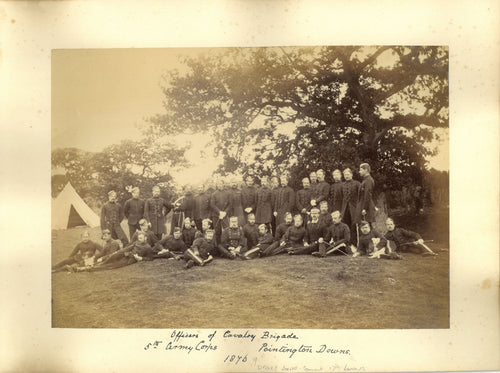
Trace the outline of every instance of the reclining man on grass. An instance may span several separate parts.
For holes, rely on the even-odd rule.
[[[391,217],[386,220],[386,226],[388,231],[385,235],[386,240],[387,238],[389,248],[394,252],[400,252],[405,251],[425,255],[437,255],[425,244],[423,239],[418,233],[401,228],[395,226],[394,220]]]
[[[72,266],[74,267],[79,266],[86,266],[86,261],[94,257],[96,253],[102,251],[102,247],[98,244],[90,240],[90,235],[88,231],[84,231],[81,236],[81,242],[77,244],[71,253],[68,258],[56,264],[52,268],[52,272],[57,272],[67,270],[71,270]]]

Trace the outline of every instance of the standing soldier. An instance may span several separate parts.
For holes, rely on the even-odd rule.
[[[353,174],[350,168],[346,168],[343,173],[345,181],[342,190],[343,196],[341,212],[342,220],[345,223],[349,226],[351,233],[351,239],[354,240],[357,236],[356,222],[357,212],[357,203],[360,185],[358,181],[352,179]]]
[[[326,201],[329,199],[330,191],[330,185],[329,183],[325,181],[325,175],[324,170],[320,169],[315,172],[317,173],[316,174],[318,179],[318,183],[316,187],[315,196],[313,193],[314,203],[315,201],[314,206],[319,206],[319,205],[322,201]]]
[[[249,213],[255,213],[256,205],[256,189],[254,185],[254,180],[252,176],[248,175],[245,180],[246,184],[242,189],[241,194],[241,200],[244,211],[247,218]]]
[[[210,205],[212,213],[212,220],[215,232],[216,242],[219,243],[220,241],[222,229],[228,227],[228,219],[227,215],[230,211],[230,204],[228,192],[224,190],[224,184],[222,180],[218,180],[216,184],[216,189],[211,196]]]
[[[312,191],[309,179],[307,177],[302,179],[303,189],[299,190],[296,194],[296,208],[298,212],[302,215],[304,222],[307,222],[307,214],[312,207],[310,204],[312,197]]]
[[[332,172],[334,182],[330,187],[330,206],[332,211],[341,211],[342,207],[343,197],[343,184],[341,180],[342,176],[340,170],[337,169]]]
[[[195,199],[191,189],[187,185],[184,189],[184,195],[177,199],[174,205],[174,210],[172,215],[170,232],[168,233],[172,234],[175,228],[179,228],[182,230],[184,224],[184,220],[187,218],[193,219],[194,212],[195,206]]]
[[[145,211],[144,216],[151,226],[151,229],[156,236],[158,240],[161,240],[164,233],[166,233],[166,216],[173,206],[160,196],[160,187],[155,185],[152,189],[152,197],[147,200],[145,204]]]
[[[256,202],[256,207],[255,218],[258,225],[265,224],[270,227],[272,219],[273,212],[272,205],[272,192],[269,187],[269,183],[268,179],[263,179],[261,187],[257,189]]]
[[[140,193],[140,189],[138,187],[134,187],[131,193],[133,197],[126,201],[124,205],[124,214],[128,221],[129,231],[129,237],[131,238],[137,230],[140,230],[139,221],[143,218],[144,214],[145,201],[139,198]]]
[[[183,219],[189,218],[192,222],[194,220],[195,198],[194,194],[193,193],[192,187],[189,186],[185,188],[185,194],[181,204],[181,208],[184,213]]]
[[[295,192],[288,184],[289,180],[287,175],[282,175],[280,179],[281,183],[281,187],[278,189],[278,193],[276,201],[274,208],[274,213],[273,213],[276,218],[276,224],[278,225],[284,222],[284,216],[286,212],[293,212],[295,205]]]
[[[373,222],[375,222],[375,214],[378,210],[375,205],[373,201],[373,197],[374,181],[370,174],[371,169],[368,163],[362,163],[359,170],[360,175],[363,179],[361,183],[358,195],[358,204],[357,208],[358,212],[358,218],[357,222],[366,221],[373,225]]]
[[[195,197],[195,201],[193,215],[196,226],[198,230],[202,231],[202,221],[211,217],[210,202],[210,194],[208,190],[204,190],[203,186],[198,189],[198,193]]]
[[[317,175],[315,171],[310,172],[309,178],[310,180],[311,193],[313,197],[311,198],[313,198],[316,196],[317,192],[318,182]]]
[[[279,191],[279,179],[275,176],[274,175],[271,179],[271,198],[272,212],[276,211],[275,207]],[[276,217],[273,212],[271,221],[272,233],[274,235],[276,231],[278,224],[276,224]]]
[[[108,193],[109,201],[102,207],[100,225],[101,223],[101,232],[105,229],[111,230],[110,231],[113,239],[120,239],[123,245],[127,245],[129,241],[120,225],[120,224],[124,217],[122,208],[117,201],[117,193],[113,190]]]
[[[231,180],[231,187],[228,192],[230,207],[229,215],[238,217],[238,222],[239,226],[245,225],[246,221],[245,215],[243,210],[242,199],[243,201],[242,195],[242,191],[238,189],[238,184],[236,179]]]

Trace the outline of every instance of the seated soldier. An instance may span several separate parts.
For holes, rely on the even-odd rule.
[[[418,233],[403,229],[404,228],[395,227],[395,224],[392,218],[388,218],[386,221],[386,226],[388,231],[385,235],[385,237],[388,241],[388,246],[391,252],[397,252],[406,251],[426,255],[437,255],[429,248],[424,244],[424,240],[422,238]]]
[[[255,214],[251,213],[247,215],[247,222],[244,226],[243,228],[243,232],[246,242],[246,251],[252,248],[257,245],[259,236],[259,233],[257,225],[255,224],[256,218],[255,219]]]
[[[375,230],[371,228],[369,222],[363,220],[359,225],[360,230],[359,239],[359,244],[356,252],[354,252],[354,257],[361,255],[371,255],[377,252],[385,252],[387,244],[387,240],[379,233]]]
[[[274,238],[274,242],[264,250],[261,254],[261,256],[267,256],[273,250],[274,250],[279,247],[281,239],[288,229],[288,228],[292,226],[293,218],[291,213],[290,212],[286,212],[284,216],[285,220],[285,222],[278,225],[276,229],[275,235]]]
[[[339,211],[334,211],[331,215],[333,224],[326,228],[325,239],[323,243],[319,245],[319,251],[312,253],[312,255],[319,257],[324,257],[328,255],[331,255],[337,252],[347,254],[350,241],[350,230],[346,223],[341,222],[341,215]]]
[[[252,259],[260,256],[263,252],[269,245],[273,243],[274,239],[266,224],[260,224],[258,227],[258,231],[259,235],[258,237],[257,244],[244,253],[243,258],[245,259]]]
[[[319,250],[320,245],[323,243],[327,228],[319,220],[319,208],[314,207],[310,210],[311,220],[307,225],[305,229],[305,233],[304,246],[296,248],[291,248],[288,252],[288,254],[293,255],[299,255],[310,254]]]
[[[232,216],[229,220],[229,227],[225,229],[222,233],[221,238],[221,242],[218,246],[220,255],[230,259],[234,259],[240,256],[241,252],[244,247],[245,241],[242,228],[238,224],[238,217]]]
[[[98,244],[90,240],[90,235],[88,231],[84,231],[81,236],[81,242],[77,244],[73,250],[70,254],[68,258],[56,264],[52,268],[52,272],[57,272],[63,270],[71,270],[79,266],[86,266],[89,261],[93,263],[92,259],[96,253],[102,250],[102,247]]]
[[[268,256],[277,255],[288,251],[293,248],[298,248],[304,246],[305,233],[305,229],[303,226],[303,220],[301,214],[294,215],[294,225],[288,228],[288,229],[281,239],[277,245],[277,241],[271,245],[266,249],[264,253]]]
[[[105,243],[102,249],[99,253],[95,255],[95,259],[96,263],[99,263],[106,259],[109,256],[115,252],[119,251],[121,248],[120,244],[115,240],[112,238],[111,233],[108,229],[104,229],[102,232],[102,238]]]
[[[100,263],[91,268],[85,269],[78,269],[81,270],[96,271],[114,269],[129,265],[144,260],[152,260],[156,257],[156,253],[147,242],[146,234],[143,232],[138,232],[137,241],[118,251],[112,254]]]
[[[211,254],[215,249],[214,230],[208,228],[205,232],[203,237],[198,237],[195,239],[191,248],[188,248],[184,254],[184,258],[187,262],[185,266],[185,269],[191,268],[195,265],[203,266],[213,260],[213,256]]]
[[[157,253],[157,255],[161,256],[168,253],[172,253],[172,255],[166,257],[170,257],[174,258],[178,260],[182,258],[182,256],[187,248],[188,247],[183,240],[181,230],[179,227],[175,227],[172,235],[166,236],[155,245],[154,249]]]
[[[146,239],[148,243],[153,248],[158,241],[158,239],[156,235],[155,235],[153,231],[149,230],[149,224],[147,220],[143,218],[139,222],[140,229],[135,232],[131,238],[131,243],[132,243],[138,240],[137,239],[138,232],[142,232],[146,235]]]
[[[184,219],[184,225],[182,231],[182,239],[186,245],[187,247],[191,247],[194,241],[197,230],[192,224],[191,219],[188,217]]]
[[[319,210],[320,208],[319,215],[319,220],[320,224],[326,227],[328,227],[333,223],[332,218],[328,210],[328,203],[325,199],[319,203]]]

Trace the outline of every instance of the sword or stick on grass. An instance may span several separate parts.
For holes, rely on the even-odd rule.
[[[404,243],[399,246],[409,245],[413,245],[418,244],[424,247],[429,254],[432,255],[438,255],[438,254],[431,250],[428,246],[423,243],[421,243],[417,241],[413,241],[413,242]],[[433,240],[426,240],[428,241],[423,241],[426,242],[433,242]]]

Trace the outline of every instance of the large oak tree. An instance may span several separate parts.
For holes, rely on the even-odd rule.
[[[163,92],[165,112],[150,118],[151,130],[159,134],[194,132],[205,132],[212,135],[217,145],[216,150],[225,157],[220,173],[253,169],[258,175],[290,170],[296,183],[307,171],[321,167],[330,171],[338,167],[355,166],[365,160],[373,166],[377,180],[396,188],[408,180],[419,181],[426,162],[425,158],[434,152],[427,145],[436,137],[434,129],[448,127],[448,51],[446,47],[426,46],[420,47],[388,46],[354,47],[330,47],[236,48],[206,51],[198,57],[184,59],[185,70],[171,71],[164,78]]]

